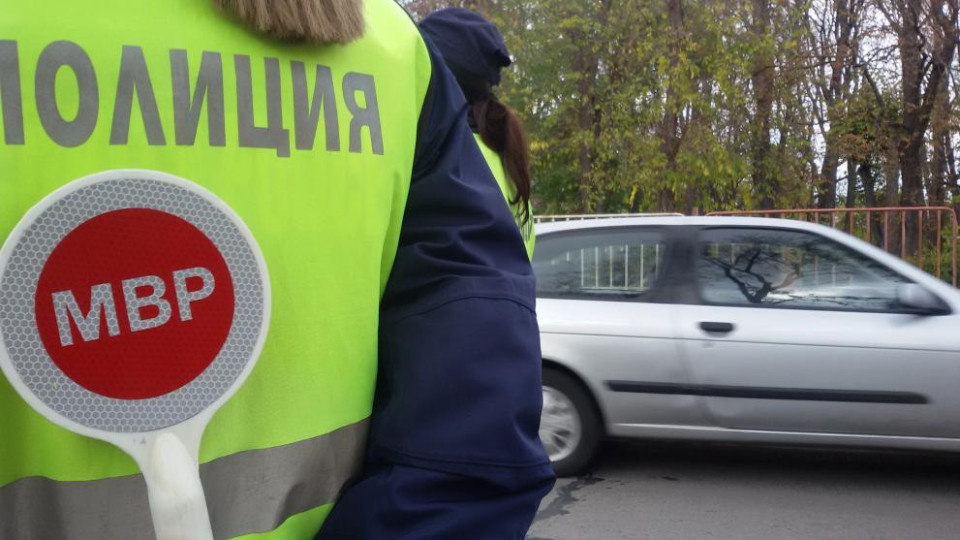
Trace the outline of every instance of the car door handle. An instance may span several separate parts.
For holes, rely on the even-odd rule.
[[[724,322],[700,322],[699,327],[705,332],[711,334],[727,334],[731,332],[735,329],[735,324]]]

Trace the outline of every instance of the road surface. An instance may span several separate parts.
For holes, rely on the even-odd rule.
[[[852,452],[758,448],[717,445],[613,442],[605,444],[593,472],[578,478],[560,480],[552,493],[545,498],[527,540],[615,540],[626,539],[689,540],[700,539],[767,540],[815,539],[820,540],[919,540],[960,539],[960,455]]]

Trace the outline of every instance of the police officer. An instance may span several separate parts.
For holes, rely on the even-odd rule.
[[[244,220],[263,250],[272,280],[273,318],[261,359],[244,386],[213,418],[200,449],[201,472],[216,538],[262,533],[276,538],[522,538],[554,477],[537,437],[540,407],[540,362],[531,268],[507,206],[469,131],[462,96],[452,76],[403,10],[390,0],[296,0],[176,0],[6,1],[0,13],[0,241],[35,202],[76,178],[111,169],[154,169],[192,180],[224,199]],[[0,376],[0,538],[148,538],[153,534],[145,487],[133,461],[113,446],[63,430],[34,412]]]
[[[531,178],[526,135],[517,114],[498,100],[492,89],[500,83],[502,69],[512,64],[509,52],[500,33],[494,24],[476,12],[461,8],[446,8],[432,13],[421,21],[420,28],[439,50],[446,64],[454,75],[469,104],[468,121],[482,152],[511,208],[521,232],[529,257],[533,255],[534,239],[530,200]]]

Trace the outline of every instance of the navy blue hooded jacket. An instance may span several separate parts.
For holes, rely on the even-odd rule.
[[[541,361],[535,309],[535,280],[518,229],[467,125],[467,105],[457,83],[428,39],[434,72],[420,120],[413,178],[403,221],[398,252],[381,306],[378,385],[363,476],[344,492],[317,537],[323,539],[523,539],[542,498],[553,487],[554,475],[537,435],[541,405]]]

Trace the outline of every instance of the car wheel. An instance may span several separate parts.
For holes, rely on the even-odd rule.
[[[574,475],[583,471],[595,455],[600,441],[602,430],[600,416],[592,399],[581,383],[572,377],[559,371],[547,368],[543,373],[543,404],[539,434],[542,442],[557,475],[561,477]]]

